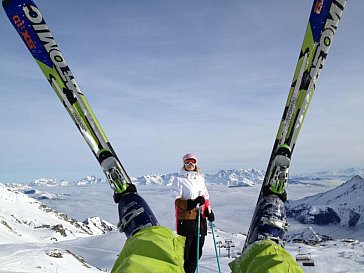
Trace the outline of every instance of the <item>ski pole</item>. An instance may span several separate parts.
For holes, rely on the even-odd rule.
[[[209,222],[212,232],[213,239],[215,251],[216,257],[218,268],[218,272],[221,273],[220,265],[219,260],[218,254],[217,250],[215,237],[214,232],[214,227],[213,229],[214,224],[211,222]]]
[[[199,255],[200,239],[200,219],[201,215],[200,210],[201,212],[200,204],[197,205],[198,211],[198,228],[197,233],[198,231],[197,238],[197,258],[196,269],[196,273],[200,272],[199,271]]]
[[[199,259],[200,249],[199,251],[200,245],[200,238],[201,220],[201,206],[199,202],[197,205],[198,214],[197,221],[198,219],[197,234],[197,249],[196,266],[196,273],[200,272],[199,271]],[[199,191],[199,196],[201,196],[201,191]]]

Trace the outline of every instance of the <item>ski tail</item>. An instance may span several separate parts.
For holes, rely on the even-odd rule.
[[[262,198],[271,194],[278,195],[284,202],[286,198],[286,194],[281,185],[287,185],[288,179],[288,167],[282,171],[282,166],[277,163],[278,152],[282,146],[286,146],[290,151],[286,161],[290,162],[293,151],[315,89],[317,82],[330,48],[340,20],[347,0],[314,0],[299,57],[290,89],[272,151],[257,203],[258,204]],[[260,214],[258,205],[255,210],[249,229],[244,249],[252,242],[252,230],[255,230],[254,223],[260,222],[255,218]],[[282,174],[287,174],[284,179],[287,181],[280,181],[279,179],[284,177]]]
[[[41,12],[32,0],[3,0],[2,5],[9,19],[57,95],[100,164],[112,187],[117,192],[121,192],[131,181],[120,161],[117,157],[111,145],[79,87],[57,44],[54,39],[51,32],[46,23]]]

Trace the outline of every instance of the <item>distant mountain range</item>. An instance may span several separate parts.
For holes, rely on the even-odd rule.
[[[264,171],[253,169],[234,169],[230,170],[221,170],[216,174],[210,175],[208,174],[204,176],[208,184],[209,183],[222,184],[230,186],[238,187],[245,186],[251,186],[257,183],[262,183],[265,174]]]
[[[207,183],[219,184],[223,184],[229,186],[251,186],[257,183],[261,183],[264,178],[264,172],[259,170],[253,169],[234,169],[230,170],[221,170],[215,174],[205,174],[204,176]],[[143,185],[155,184],[164,185],[170,185],[173,181],[174,177],[176,177],[179,173],[172,173],[170,174],[165,174],[161,175],[157,174],[147,175],[132,179],[136,184]]]
[[[29,186],[69,186],[73,185],[78,186],[90,185],[95,184],[105,183],[105,179],[94,177],[96,176],[88,176],[80,180],[75,181],[59,180],[58,180],[54,178],[40,178],[33,181],[27,184]]]
[[[287,216],[292,217],[304,224],[315,224],[319,225],[338,224],[345,226],[352,227],[364,224],[364,180],[361,176],[357,175],[341,185],[329,191],[311,196],[295,201],[290,201],[286,203],[287,209]]]
[[[362,168],[357,168],[351,167],[353,168],[348,168],[339,170],[331,171],[321,171],[309,174],[296,176],[295,175],[293,179],[297,181],[304,180],[325,180],[338,179],[347,180],[357,175],[364,177],[364,169]]]
[[[247,186],[251,186],[257,183],[261,183],[264,178],[264,171],[253,169],[233,169],[231,170],[221,170],[215,174],[205,174],[206,183],[223,184],[229,186],[240,187]],[[94,176],[89,176],[77,181],[60,180],[53,178],[39,178],[27,184],[5,184],[10,188],[22,189],[37,187],[41,187],[45,186],[49,187],[56,186],[84,186],[98,184],[109,183],[103,178],[98,178]],[[138,185],[159,185],[166,186],[171,184],[178,173],[171,173],[169,174],[154,174],[146,175],[135,178],[131,177],[132,182]]]
[[[257,183],[262,183],[265,173],[264,171],[255,169],[233,169],[229,170],[221,170],[214,174],[205,174],[206,183],[221,184],[233,187],[238,187],[251,186]],[[302,183],[303,184],[311,183],[316,180],[330,180],[332,179],[347,180],[356,175],[364,176],[364,169],[356,168],[348,168],[343,170],[333,171],[324,171],[308,174],[290,177],[289,183],[294,184]],[[59,180],[55,178],[39,178],[27,184],[5,184],[10,188],[21,188],[25,186],[31,187],[52,186],[84,186],[98,184],[108,183],[105,178],[100,178],[93,176],[88,176],[82,179],[74,181],[64,180]],[[170,185],[175,177],[179,174],[175,172],[176,173],[162,174],[151,174],[138,177],[131,177],[132,182],[138,185]]]
[[[291,201],[287,202],[287,213],[288,217],[292,217],[305,224],[316,224],[320,225],[333,224],[338,224],[349,227],[364,224],[364,189],[364,180],[361,176],[357,175],[336,188],[329,191],[295,201]],[[89,176],[78,181],[69,181],[53,179],[38,179],[26,185],[9,185],[17,189],[21,188],[24,193],[39,200],[46,199],[62,199],[65,197],[61,194],[52,194],[46,191],[41,190],[42,187],[62,186],[83,186],[106,183],[105,179],[98,178],[94,176]],[[234,169],[230,170],[221,170],[215,174],[205,174],[206,183],[222,184],[232,187],[238,187],[251,186],[257,183],[261,183],[264,178],[264,172],[259,170],[251,169]],[[353,174],[364,173],[364,169],[350,168],[346,170],[318,172],[310,175],[291,178],[289,183],[311,183],[308,181],[324,179],[342,179]],[[177,173],[169,174],[155,174],[147,175],[136,178],[132,178],[133,183],[140,185],[159,185],[166,186],[171,184]]]

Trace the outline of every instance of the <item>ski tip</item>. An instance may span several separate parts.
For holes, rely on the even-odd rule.
[[[2,5],[4,8],[8,6],[12,1],[13,0],[2,0]]]

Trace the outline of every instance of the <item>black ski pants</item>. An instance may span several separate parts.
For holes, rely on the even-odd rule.
[[[197,264],[197,236],[195,237],[186,237],[184,255],[184,267],[185,273],[195,273]],[[199,251],[199,259],[201,258],[202,254],[202,250],[205,240],[205,236],[200,236]]]

